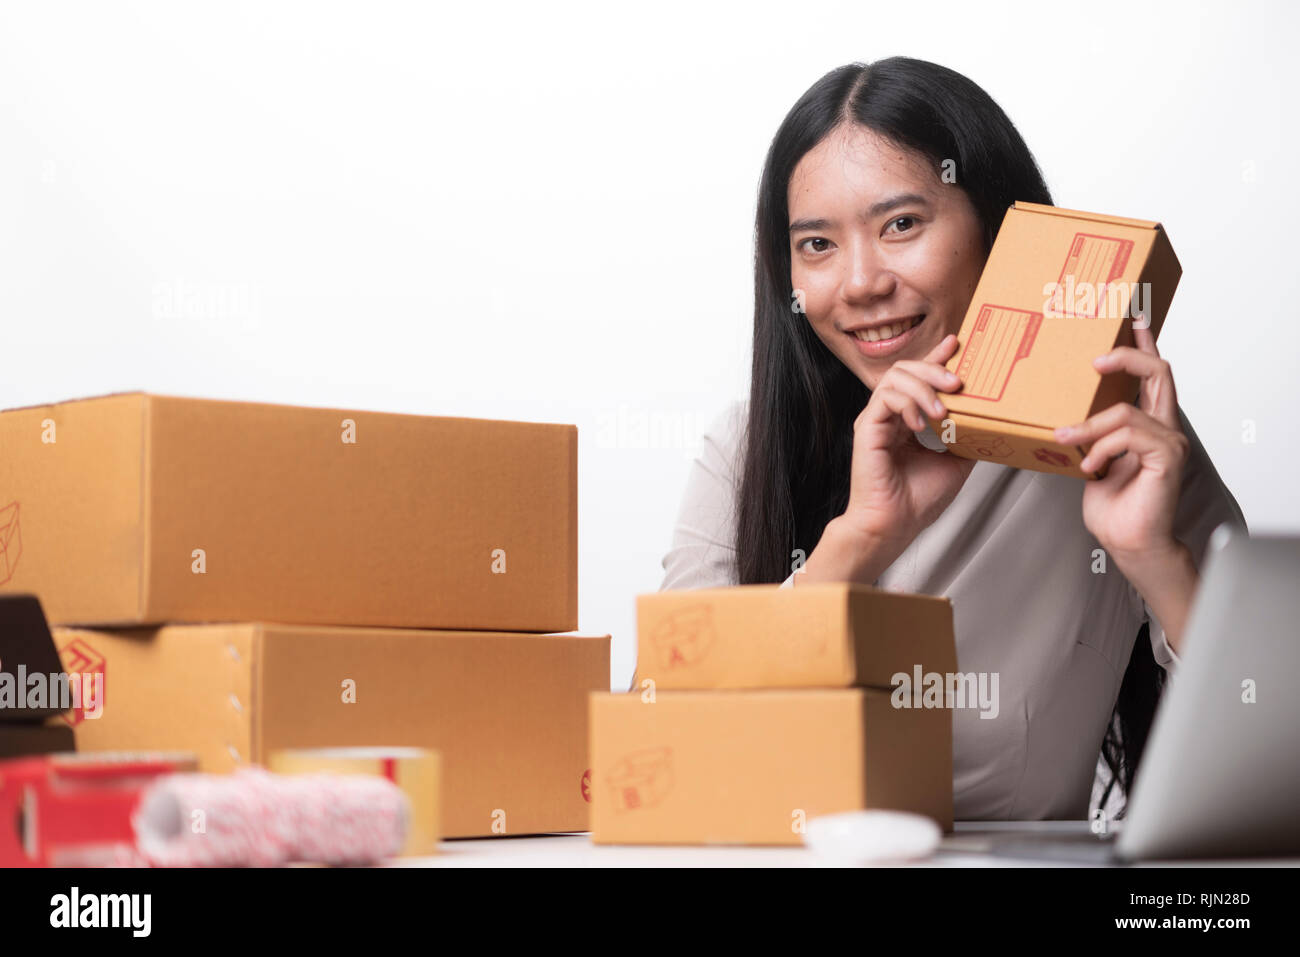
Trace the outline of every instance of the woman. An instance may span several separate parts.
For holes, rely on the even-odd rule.
[[[665,588],[845,580],[952,599],[960,670],[999,674],[999,710],[991,721],[974,709],[954,709],[954,800],[957,819],[1084,818],[1097,781],[1129,791],[1165,673],[1173,671],[1207,538],[1219,522],[1245,522],[1176,402],[1172,375],[1147,329],[1135,330],[1135,344],[1092,360],[1100,372],[1126,371],[1141,381],[1139,400],[1105,410],[1057,437],[1075,444],[1094,443],[1084,468],[1112,459],[1104,481],[1082,480],[964,459],[944,452],[925,418],[943,411],[938,395],[961,387],[943,365],[956,352],[958,330],[1005,210],[1014,200],[1053,203],[1034,159],[1013,124],[984,91],[960,74],[928,62],[897,58],[835,69],[813,85],[786,116],[767,154],[758,207],[751,395],[715,422],[692,469],[671,549],[664,560]]]

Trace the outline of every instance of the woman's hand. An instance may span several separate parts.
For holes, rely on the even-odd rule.
[[[844,513],[831,523],[796,581],[850,580],[871,583],[952,502],[976,462],[924,447],[913,434],[928,428],[927,416],[942,417],[946,411],[938,397],[938,391],[952,392],[960,387],[960,380],[943,366],[959,345],[956,335],[948,335],[923,360],[898,360],[884,373],[854,426],[849,503]]]
[[[1055,430],[1057,440],[1081,445],[1094,443],[1080,465],[1084,471],[1094,471],[1111,458],[1106,478],[1088,481],[1083,494],[1083,516],[1086,527],[1114,557],[1160,554],[1175,547],[1174,521],[1182,475],[1190,445],[1179,424],[1174,383],[1169,363],[1159,356],[1150,329],[1135,329],[1136,347],[1119,347],[1093,361],[1094,367],[1103,374],[1125,372],[1140,378],[1138,405],[1118,403],[1075,426]]]
[[[1172,373],[1168,362],[1160,358],[1150,329],[1134,329],[1136,347],[1119,347],[1093,361],[1094,367],[1104,374],[1123,371],[1140,378],[1138,405],[1119,403],[1077,425],[1056,430],[1057,440],[1074,444],[1094,443],[1080,466],[1090,472],[1111,459],[1105,479],[1087,481],[1083,496],[1083,522],[1146,601],[1162,625],[1171,646],[1176,652],[1199,575],[1189,551],[1174,535],[1174,523],[1183,473],[1191,445],[1181,428]]]
[[[946,412],[937,391],[953,392],[960,388],[960,380],[943,365],[959,345],[956,335],[948,335],[922,360],[898,360],[888,369],[874,389],[869,403],[855,422],[850,497],[844,517],[850,527],[875,537],[903,542],[904,548],[952,502],[974,465],[974,461],[924,447],[913,433],[928,429],[928,417],[942,417]]]

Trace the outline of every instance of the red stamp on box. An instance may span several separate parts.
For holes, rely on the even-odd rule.
[[[62,716],[62,720],[74,727],[87,719],[88,705],[93,717],[97,717],[104,708],[106,682],[105,675],[106,659],[81,639],[74,639],[59,650],[65,671],[71,680],[80,682],[80,692],[74,707],[67,714]]]
[[[19,524],[19,503],[14,501],[0,509],[0,585],[7,583],[14,573],[21,553],[21,536]]]
[[[713,642],[715,635],[711,609],[706,605],[683,608],[671,615],[658,626],[650,637],[650,643],[656,650],[661,668],[667,669],[694,664],[705,656]]]
[[[671,790],[673,783],[671,762],[672,752],[670,747],[639,750],[625,756],[606,777],[615,808],[620,811],[636,810],[657,805]]]
[[[1000,458],[1010,456],[1013,452],[1011,446],[1000,436],[990,433],[959,433],[951,445],[961,448],[969,454],[985,458]]]
[[[582,797],[586,803],[591,803],[591,769],[586,769],[583,774],[580,781],[580,789]]]
[[[961,394],[996,402],[1002,398],[1016,362],[1029,355],[1043,318],[1042,313],[984,303],[981,308],[973,330],[963,349],[957,370],[963,384]]]
[[[1063,453],[1043,447],[1040,447],[1033,450],[1034,457],[1039,461],[1052,466],[1064,468],[1070,466],[1071,462],[1070,458]]]

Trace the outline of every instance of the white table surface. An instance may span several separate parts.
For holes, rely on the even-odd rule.
[[[836,866],[803,847],[594,845],[586,833],[442,841],[438,856],[400,860],[391,866],[406,867],[807,867]],[[1079,866],[1080,864],[994,856],[986,853],[991,838],[1010,833],[1087,833],[1088,821],[1033,821],[1029,822],[955,822],[954,834],[946,835],[936,855],[914,866],[964,867]],[[1151,862],[1140,866],[1300,866],[1300,859]]]

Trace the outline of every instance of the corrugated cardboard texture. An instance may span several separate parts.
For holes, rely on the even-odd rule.
[[[650,678],[659,689],[720,689],[872,686],[890,689],[894,673],[910,673],[917,663],[926,671],[951,672],[957,669],[951,604],[947,599],[920,595],[904,595],[861,585],[827,584],[785,588],[763,585],[697,590],[673,590],[638,596],[638,670],[633,687]]]
[[[950,709],[894,709],[887,691],[860,689],[786,691],[662,692],[649,704],[638,694],[591,694],[592,840],[597,843],[699,844],[800,844],[805,822],[819,815],[868,808],[901,809],[929,815],[948,831],[952,826],[952,731]]]
[[[128,623],[139,616],[142,590],[144,421],[146,400],[142,395],[121,395],[86,401],[0,412],[0,510],[11,506],[21,552],[0,576],[0,592],[33,592],[40,597],[50,622],[89,619]]]
[[[414,416],[135,395],[92,399],[0,414],[0,505],[19,504],[23,553],[2,589],[38,593],[52,623],[135,624],[172,621],[271,620],[303,623],[563,632],[577,627],[576,430],[573,426]],[[42,442],[53,423],[57,441]]]
[[[197,753],[202,771],[216,773],[231,771],[252,761],[255,680],[259,667],[256,654],[259,626],[250,624],[176,625],[159,630],[133,629],[108,632],[56,627],[54,637],[68,673],[102,674],[102,711],[98,719],[73,712],[70,718],[76,730],[79,751],[187,751]]]
[[[130,633],[56,629],[56,641],[65,654],[74,641],[79,654],[103,663],[104,715],[76,725],[80,750],[187,750],[197,753],[204,771],[224,772],[287,748],[352,747],[420,747],[440,752],[444,785],[443,834],[454,837],[586,830],[587,694],[609,688],[609,636],[533,635],[239,624],[167,627]]]
[[[1051,429],[1079,422],[1116,403],[1135,400],[1138,380],[1126,374],[1099,375],[1091,361],[1119,345],[1133,345],[1133,305],[1146,306],[1152,333],[1158,337],[1182,270],[1164,231],[1157,223],[1018,202],[1007,212],[958,335],[961,347],[946,366],[963,378],[959,393],[939,395],[957,429],[949,447],[955,454],[1045,472],[1091,478],[1077,468],[1087,449],[1060,445],[1051,438]],[[1047,289],[1054,282],[1071,295],[1053,296]],[[942,417],[931,419],[931,426],[943,438]],[[1148,288],[1151,296],[1134,298],[1134,289]]]

